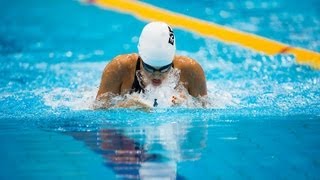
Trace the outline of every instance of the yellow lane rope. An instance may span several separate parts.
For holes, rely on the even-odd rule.
[[[224,42],[230,43],[234,43],[269,55],[275,55],[281,53],[291,54],[295,55],[297,62],[301,64],[308,64],[312,67],[316,69],[320,69],[320,54],[316,52],[309,50],[301,48],[295,47],[269,39],[230,28],[219,25],[209,22],[173,12],[152,6],[142,2],[131,0],[90,0],[90,2],[94,3],[99,6],[105,8],[129,14],[133,15],[142,20],[149,21],[163,21],[175,27],[185,29],[199,34],[208,37],[214,38]]]

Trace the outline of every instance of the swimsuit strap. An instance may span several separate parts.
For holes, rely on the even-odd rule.
[[[139,56],[137,61],[136,68],[134,75],[134,81],[131,89],[131,93],[134,92],[139,92],[137,93],[143,92],[144,94],[144,90],[140,85],[136,75],[136,71],[139,70],[140,70],[140,66],[141,60],[140,56]]]

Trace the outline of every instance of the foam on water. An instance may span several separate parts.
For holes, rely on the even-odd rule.
[[[231,108],[251,109],[268,110],[268,112],[284,112],[290,114],[298,112],[309,113],[319,113],[320,89],[318,85],[320,81],[319,71],[313,70],[307,66],[296,64],[294,56],[288,55],[267,56],[235,45],[228,45],[209,39],[204,39],[204,44],[196,51],[178,51],[177,54],[188,56],[198,61],[203,68],[207,79],[208,95],[204,99],[207,103],[207,109],[222,109]],[[12,104],[11,112],[21,111],[20,106],[14,106],[12,99],[19,101],[25,106],[31,106],[23,100],[37,98],[33,101],[40,101],[30,105],[39,108],[50,108],[54,109],[65,108],[72,110],[91,110],[94,106],[102,71],[108,61],[101,60],[97,62],[85,61],[76,58],[69,62],[58,59],[52,62],[40,60],[35,62],[35,56],[29,57],[29,53],[20,53],[7,56],[11,60],[0,65],[1,73],[6,78],[0,80],[1,86],[0,98],[4,107]],[[181,97],[182,101],[173,107],[192,108],[202,107],[195,99],[189,96],[183,86],[176,88],[179,75],[179,71],[173,70],[161,87],[146,86],[146,94],[134,94],[114,98],[114,103],[123,101],[125,99],[138,99],[152,107],[156,98],[159,107],[153,109],[163,109],[173,106],[172,96]]]
[[[128,100],[135,100],[140,101],[147,105],[151,108],[154,107],[155,98],[157,101],[157,108],[167,108],[172,106],[190,108],[203,107],[202,102],[206,102],[206,107],[213,108],[223,108],[227,105],[236,105],[238,102],[238,100],[233,99],[231,94],[217,89],[215,84],[211,82],[208,83],[209,95],[201,98],[201,101],[198,100],[189,95],[187,91],[182,84],[179,84],[179,75],[180,71],[176,69],[172,69],[169,73],[168,77],[163,82],[161,86],[157,87],[149,85],[145,88],[145,93],[135,93],[129,94],[122,96],[116,96],[111,99],[113,106],[123,101]],[[67,107],[73,110],[85,110],[96,108],[99,106],[99,103],[95,102],[95,98],[98,88],[94,87],[89,87],[84,85],[80,88],[76,89],[60,87],[41,91],[37,91],[37,95],[42,94],[44,103],[46,106],[50,106],[52,108]],[[178,104],[172,102],[173,96],[178,97]]]
[[[87,110],[92,109],[92,105],[94,104],[97,88],[85,88],[77,89],[76,92],[73,90],[66,88],[56,88],[52,90],[51,90],[46,93],[43,93],[43,100],[45,105],[55,109],[56,108],[65,107],[69,108],[73,110]]]
[[[200,47],[198,51],[194,52],[179,51],[178,54],[186,55],[195,59],[201,64],[206,74],[208,91],[208,96],[204,98],[207,103],[207,108],[249,108],[268,109],[271,111],[278,111],[290,113],[302,110],[311,113],[315,111],[319,106],[320,98],[319,94],[320,90],[319,84],[320,80],[319,72],[311,70],[309,67],[296,64],[293,56],[289,55],[284,55],[268,56],[250,51],[233,45],[227,46],[212,40],[207,39],[204,46]],[[83,110],[92,109],[101,74],[103,67],[109,62],[103,62],[99,63],[71,64],[58,64],[45,68],[54,72],[56,76],[70,77],[70,87],[62,86],[49,87],[43,95],[44,104],[53,108],[67,107],[73,110]],[[187,91],[181,86],[177,88],[179,76],[178,70],[172,70],[167,78],[160,87],[146,86],[146,93],[142,94],[134,93],[129,95],[114,97],[113,103],[121,102],[125,99],[137,99],[151,107],[154,105],[154,99],[157,99],[158,106],[157,109],[172,107],[172,96],[181,97],[182,100],[177,107],[185,107],[190,108],[201,107],[201,105],[186,93]],[[30,65],[26,68],[33,68]]]

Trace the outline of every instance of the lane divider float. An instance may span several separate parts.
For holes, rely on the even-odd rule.
[[[132,15],[143,21],[163,21],[174,27],[184,29],[199,34],[203,36],[213,38],[228,43],[238,44],[242,46],[268,55],[287,54],[292,54],[296,57],[296,62],[300,64],[307,64],[316,69],[320,69],[320,53],[297,47],[295,47],[263,37],[223,26],[210,22],[184,15],[176,13],[163,9],[141,2],[133,0],[90,0],[88,1],[100,7],[115,11]]]

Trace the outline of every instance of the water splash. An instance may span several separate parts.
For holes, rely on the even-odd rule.
[[[55,88],[47,91],[43,91],[42,96],[43,94],[43,100],[45,105],[50,107],[54,109],[59,108],[65,107],[69,108],[73,110],[88,110],[92,109],[92,105],[94,104],[97,88],[83,88],[75,90],[70,89],[66,88]]]

